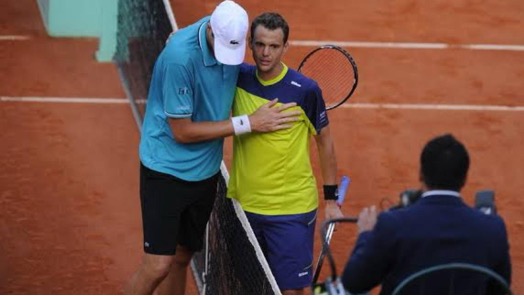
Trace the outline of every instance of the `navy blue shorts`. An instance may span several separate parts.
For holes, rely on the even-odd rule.
[[[300,289],[310,286],[312,281],[313,246],[314,240],[315,225],[317,210],[308,213],[291,215],[276,215],[272,216],[255,214],[246,212],[248,219],[267,260],[278,285],[281,290]]]

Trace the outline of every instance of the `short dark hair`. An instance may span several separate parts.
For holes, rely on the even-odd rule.
[[[427,143],[423,150],[420,158],[421,170],[421,176],[426,186],[430,189],[441,189],[459,191],[465,184],[470,161],[468,153],[464,145],[456,139],[450,134],[446,134],[434,138]]]
[[[289,35],[289,28],[288,24],[284,18],[279,14],[275,12],[265,12],[258,16],[252,21],[250,31],[252,37],[254,37],[254,33],[256,28],[260,25],[270,30],[275,30],[281,28],[283,32],[284,36],[284,43],[286,43],[288,39]]]

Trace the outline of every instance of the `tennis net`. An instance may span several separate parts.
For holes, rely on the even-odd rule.
[[[127,95],[131,102],[131,106],[138,123],[143,117],[145,110],[145,103],[155,60],[163,48],[170,33],[177,29],[171,9],[165,9],[170,7],[168,1],[156,0],[119,0],[118,5],[117,49],[114,59],[118,66],[122,82]]]
[[[228,174],[223,164],[222,173],[217,190],[217,195],[206,233],[206,245],[203,250],[195,255],[191,263],[194,276],[202,294],[243,294],[247,295],[258,294],[280,294],[280,291],[258,244],[244,212],[237,201],[226,197]]]
[[[202,251],[194,255],[191,265],[196,284],[201,294],[280,294],[278,287],[259,246],[245,215],[237,201],[226,198],[228,174],[226,167],[223,163],[221,168],[222,174],[217,191],[215,206],[207,227],[205,245]],[[170,33],[178,29],[168,0],[119,0],[117,51],[115,55],[115,61],[118,66],[123,86],[130,101],[135,118],[140,129],[146,106],[147,93],[155,60],[163,48]]]

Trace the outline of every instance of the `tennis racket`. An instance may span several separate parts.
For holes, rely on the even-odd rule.
[[[323,97],[326,104],[326,110],[331,110],[343,104],[354,92],[358,83],[358,69],[356,63],[351,55],[343,49],[334,45],[324,45],[308,53],[300,64],[298,70],[302,74],[316,81],[322,91]]]
[[[329,244],[335,228],[335,223],[330,223],[327,229],[327,232],[322,237],[323,241],[322,250],[317,262],[316,269],[313,278],[313,283],[316,283],[320,274],[324,259],[326,255]],[[340,184],[338,187],[338,194],[337,205],[340,206],[343,204],[348,187],[351,181],[349,177],[343,176]]]

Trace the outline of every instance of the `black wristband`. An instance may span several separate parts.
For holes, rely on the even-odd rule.
[[[324,199],[327,200],[337,200],[338,198],[338,186],[336,185],[325,185],[323,186],[324,194]]]

